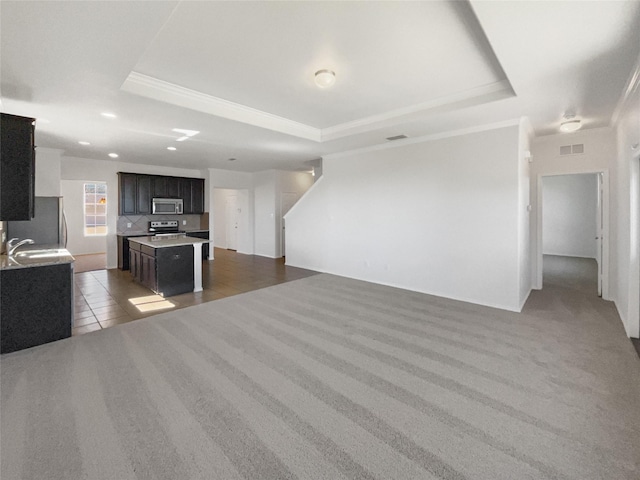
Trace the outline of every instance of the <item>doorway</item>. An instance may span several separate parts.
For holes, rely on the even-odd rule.
[[[250,205],[249,191],[245,189],[214,188],[213,193],[213,243],[214,247],[231,250],[246,254],[253,254],[253,232]]]
[[[543,284],[551,281],[593,292],[606,299],[608,295],[608,177],[606,171],[573,174],[540,175],[538,179],[538,197],[537,288],[543,288]]]

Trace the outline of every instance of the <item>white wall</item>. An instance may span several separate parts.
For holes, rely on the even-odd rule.
[[[578,174],[572,175],[548,176],[543,178],[543,221],[542,225],[543,239],[543,254],[590,258],[596,258],[597,248],[597,187],[597,174]]]
[[[530,207],[531,203],[530,188],[530,176],[531,142],[534,136],[534,130],[528,118],[521,118],[519,128],[518,167],[518,224],[519,292],[519,304],[521,310],[528,298],[533,285],[532,272],[531,239],[531,222]]]
[[[283,257],[282,246],[283,224],[283,217],[286,212],[282,212],[282,194],[294,194],[298,200],[305,194],[314,183],[315,177],[309,172],[295,172],[279,171],[278,184],[276,194],[276,219],[275,232],[276,236],[275,241],[275,249],[277,257]]]
[[[278,256],[279,250],[276,245],[277,201],[277,190],[278,172],[273,170],[253,174],[254,192],[254,199],[255,203],[254,210],[254,226],[255,236],[254,240],[255,254],[274,258]]]
[[[195,170],[116,162],[95,160],[71,157],[62,157],[61,162],[61,181],[98,181],[107,183],[108,200],[107,209],[107,224],[109,233],[106,238],[107,268],[117,268],[117,250],[116,237],[118,210],[118,172],[126,172],[204,178],[207,173]],[[68,231],[77,231],[77,208],[82,209],[82,204],[73,204],[65,199],[65,210],[67,215]],[[64,189],[71,188],[71,184],[64,182]],[[70,249],[71,254],[80,254]],[[76,241],[69,238],[69,244]]]
[[[615,228],[612,237],[612,254],[615,273],[612,277],[613,298],[628,335],[636,338],[640,337],[640,79],[636,81],[630,92],[636,91],[626,99],[616,130],[617,154],[612,166],[612,183],[615,189],[612,201],[612,210],[611,221]],[[640,70],[640,58],[636,67]]]
[[[392,146],[326,157],[323,162],[323,176],[285,217],[287,222],[287,264],[511,310],[520,310],[519,229],[523,221],[519,206],[519,125],[442,139],[420,142],[414,139]]]
[[[616,157],[616,148],[614,131],[610,128],[599,128],[578,131],[573,133],[563,133],[535,138],[532,144],[533,161],[531,165],[532,218],[534,242],[532,246],[534,288],[542,289],[542,224],[543,220],[542,209],[542,177],[555,175],[589,173],[608,172]],[[610,237],[604,239],[604,250],[609,252],[608,258],[603,258],[603,262],[608,270],[608,274],[610,281],[616,275],[614,258],[616,254],[609,248],[615,235],[615,222],[609,221]],[[584,144],[584,154],[560,156],[560,145]],[[604,186],[611,201],[616,194],[615,190],[616,186],[612,183]],[[613,298],[614,292],[611,281],[607,292],[606,285],[603,291],[603,298],[608,299]],[[608,215],[614,212],[614,206],[611,202],[609,208],[604,214]]]

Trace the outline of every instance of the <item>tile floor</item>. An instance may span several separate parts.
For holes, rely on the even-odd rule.
[[[313,271],[283,265],[284,259],[273,259],[259,256],[239,254],[235,252],[216,248],[214,254],[215,260],[203,262],[203,292],[182,294],[164,299],[133,280],[129,272],[116,269],[89,271],[75,274],[75,315],[73,335],[78,335],[124,323],[167,311],[171,309],[182,308],[306,277],[318,273]]]

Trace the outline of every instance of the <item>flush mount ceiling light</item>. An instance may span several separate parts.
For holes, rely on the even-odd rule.
[[[169,146],[171,147],[167,147],[167,150],[174,151],[176,151],[176,147]]]
[[[79,144],[85,146],[91,145],[90,144],[90,142],[84,141],[78,141]]]
[[[114,119],[118,117],[113,113],[109,112],[104,112],[100,114],[104,117]]]
[[[108,156],[112,158],[117,158],[120,156],[116,153],[109,153]]]
[[[560,131],[567,133],[571,132],[575,132],[581,128],[581,120],[575,119],[575,115],[571,114],[565,114],[563,118],[564,120],[560,125]]]
[[[327,69],[322,69],[315,72],[315,82],[318,87],[323,88],[328,88],[332,86],[335,82],[335,72]]]

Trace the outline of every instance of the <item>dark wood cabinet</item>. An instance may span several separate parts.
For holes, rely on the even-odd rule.
[[[151,178],[151,176],[145,175],[137,175],[137,214],[151,214],[152,212]]]
[[[191,184],[191,193],[192,213],[196,214],[200,214],[204,213],[204,179],[192,179]]]
[[[152,197],[154,198],[158,197],[161,198],[168,197],[168,188],[167,190],[168,182],[169,177],[159,176],[152,176]]]
[[[152,251],[151,254],[141,251],[140,254],[141,269],[139,282],[148,288],[153,291],[157,291],[157,287],[156,264],[155,252]],[[142,248],[145,249],[144,245]]]
[[[147,215],[152,213],[152,198],[181,198],[183,202],[183,214],[204,214],[204,196],[205,190],[204,179],[195,178],[173,177],[119,172],[119,215]]]
[[[171,197],[178,198],[180,197],[180,184],[181,186],[180,178],[176,177],[165,177],[167,180],[167,197]]]
[[[34,123],[35,119],[6,114],[2,113],[0,121],[0,220],[7,221],[31,220],[34,215],[35,189],[35,157],[34,136],[35,130]]]
[[[198,231],[196,232],[187,232],[186,236],[191,237],[205,239],[209,240],[209,231]],[[208,259],[209,249],[209,244],[205,242],[202,246],[202,257],[203,261]]]
[[[0,293],[0,310],[2,314],[2,322],[0,322],[0,353],[7,353],[70,337],[72,329],[74,308],[73,263],[63,263],[23,268],[8,268],[0,271],[0,282],[2,286]]]
[[[135,215],[137,212],[137,175],[129,173],[119,173],[119,215]]]
[[[183,200],[183,214],[190,214],[194,213],[193,208],[191,192],[191,188],[192,184],[191,179],[187,178],[180,178],[180,196]]]

